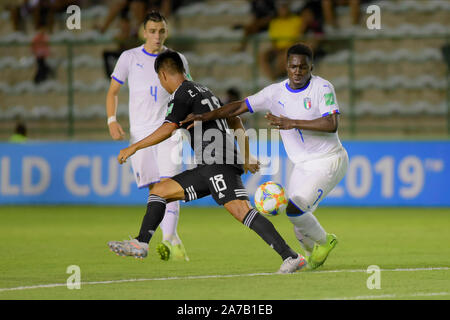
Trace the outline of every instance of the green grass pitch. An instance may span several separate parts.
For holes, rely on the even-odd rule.
[[[159,229],[151,242],[149,256],[142,261],[127,257],[119,257],[108,250],[106,243],[110,240],[122,240],[137,234],[144,212],[144,207],[51,206],[0,206],[0,299],[146,299],[159,300],[236,299],[240,300],[261,299],[285,300],[290,299],[450,299],[450,209],[410,208],[319,208],[315,213],[326,230],[337,235],[340,241],[323,266],[316,270],[287,275],[271,274],[277,271],[282,261],[276,253],[252,231],[237,221],[222,208],[195,208],[182,206],[178,231],[192,260],[188,262],[163,262],[156,256],[155,247],[162,237]],[[287,216],[277,216],[270,219],[289,244],[296,250],[300,249]],[[78,265],[81,271],[81,289],[69,290],[66,285],[68,277],[67,267],[71,265]],[[365,272],[370,265],[380,266],[380,289],[367,289],[367,279],[372,275]]]

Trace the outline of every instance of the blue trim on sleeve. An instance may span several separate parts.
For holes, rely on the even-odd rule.
[[[157,57],[159,55],[157,54],[153,54],[146,51],[144,47],[143,46],[142,50],[145,54],[153,57]]]
[[[250,113],[254,113],[253,109],[252,108],[248,99],[247,97],[245,100],[247,106]]]
[[[325,117],[331,114],[340,114],[339,110],[335,109],[337,110],[335,110],[322,114],[322,117]]]
[[[122,85],[124,84],[124,81],[119,80],[119,79],[114,76],[112,76],[112,79],[116,80],[116,81]]]
[[[298,89],[293,89],[290,87],[288,82],[285,83],[285,86],[287,90],[293,93],[297,93],[301,92],[305,90],[309,87],[311,80],[309,80],[307,84],[302,88]]]

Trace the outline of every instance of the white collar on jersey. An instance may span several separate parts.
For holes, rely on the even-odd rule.
[[[145,50],[145,45],[142,45],[142,52],[149,56],[154,57],[156,57],[160,54],[158,53],[159,54],[155,54],[149,53],[149,52]],[[161,51],[160,53],[168,49],[166,48],[168,47],[163,46]]]
[[[309,86],[312,80],[312,75],[311,77],[307,84],[301,88],[297,89],[294,89],[289,86],[289,80],[286,81],[285,86],[287,90],[293,93],[298,93],[303,91],[307,89]]]

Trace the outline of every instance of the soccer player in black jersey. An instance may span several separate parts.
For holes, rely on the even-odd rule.
[[[147,256],[148,250],[148,244],[164,215],[166,204],[172,201],[181,200],[190,201],[210,195],[239,221],[253,230],[280,255],[283,261],[278,273],[292,273],[305,267],[306,263],[304,257],[291,249],[277,231],[271,222],[250,205],[249,199],[240,177],[244,173],[241,156],[234,143],[234,136],[227,132],[228,125],[233,130],[243,129],[240,118],[234,117],[229,119],[206,122],[202,123],[201,131],[195,126],[189,129],[191,140],[191,145],[194,151],[197,167],[183,172],[156,185],[151,191],[148,204],[149,209],[143,219],[139,235],[134,239],[123,241],[112,241],[108,243],[110,249],[120,255],[142,258]],[[179,128],[179,123],[190,113],[203,113],[219,108],[221,104],[218,98],[206,87],[186,79],[184,75],[184,68],[180,56],[175,51],[167,50],[159,55],[155,62],[155,68],[162,86],[172,95],[165,122],[153,133],[136,143],[120,151],[118,158],[119,164],[123,163],[138,150],[158,143],[170,137],[173,132]]]

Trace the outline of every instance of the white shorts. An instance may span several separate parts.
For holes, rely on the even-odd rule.
[[[302,162],[295,165],[291,174],[287,192],[290,200],[303,212],[310,211],[314,211],[318,205],[325,197],[342,179],[345,175],[347,170],[349,160],[346,150],[343,148],[332,154],[316,159]]]
[[[144,188],[160,181],[161,178],[170,178],[180,173],[181,172],[182,164],[181,160],[182,150],[181,136],[179,132],[175,132],[173,136],[162,142],[156,145],[139,150],[131,158],[131,164],[138,188]],[[146,137],[146,136],[139,138],[137,137],[133,140],[138,141]]]

